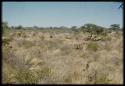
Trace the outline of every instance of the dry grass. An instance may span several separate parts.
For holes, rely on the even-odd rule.
[[[25,30],[15,31],[11,30],[8,35],[3,35],[2,46],[2,53],[3,57],[2,62],[3,63],[2,68],[2,83],[19,84],[64,84],[68,83],[73,84],[123,84],[123,36],[121,32],[116,32],[109,33],[106,35],[100,35],[95,39],[91,39],[85,40],[88,36],[88,34],[78,33],[77,34],[71,33],[56,33],[47,31],[43,32],[39,31],[32,31]]]

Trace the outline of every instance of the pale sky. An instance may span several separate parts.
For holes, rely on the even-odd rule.
[[[37,26],[41,27],[58,26],[65,26],[69,27],[74,26],[81,26],[87,23],[91,23],[96,24],[100,26],[108,27],[112,24],[120,24],[120,27],[123,27],[123,10],[118,8],[120,4],[119,2],[3,2],[2,5],[2,21],[7,21],[9,26],[16,26],[20,25],[25,26]]]

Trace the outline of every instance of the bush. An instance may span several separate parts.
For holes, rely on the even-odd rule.
[[[22,34],[21,32],[18,32],[17,35],[18,36],[20,37]]]
[[[3,46],[9,45],[9,42],[12,41],[8,38],[3,38],[2,42]]]
[[[13,78],[14,80],[13,74],[15,73],[15,69],[10,66],[10,65],[5,62],[3,62],[2,67],[2,83],[4,84],[8,84],[13,83]]]
[[[111,41],[112,39],[112,38],[108,36],[104,36],[106,37],[103,37],[102,41]]]
[[[95,83],[98,84],[104,84],[108,83],[107,76],[104,74],[102,74],[102,76],[101,74],[99,78],[96,78],[96,79]]]
[[[91,42],[90,42],[87,47],[87,49],[91,50],[92,51],[97,51],[99,46],[98,45],[97,43]]]
[[[35,45],[32,41],[25,40],[21,40],[17,42],[19,47],[31,48],[31,47]]]
[[[37,82],[38,77],[35,76],[31,71],[25,70],[21,70],[19,71],[18,71],[15,77],[20,83],[25,84],[32,84]]]
[[[16,80],[20,82],[18,83],[25,84],[36,84],[38,81],[39,80],[44,77],[46,76],[50,76],[49,75],[51,71],[50,69],[46,67],[47,68],[44,68],[40,70],[35,71],[25,70],[18,70],[17,74],[16,72],[15,78],[18,79]]]
[[[83,48],[82,44],[75,44],[74,47],[75,45],[75,49],[80,50],[84,49]]]
[[[63,46],[60,48],[62,56],[63,55],[67,55],[71,53],[71,47],[66,45],[67,46]]]

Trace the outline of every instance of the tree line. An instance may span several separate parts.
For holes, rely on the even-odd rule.
[[[9,27],[7,22],[3,22],[2,24],[2,28],[3,32],[7,29],[18,29],[16,30],[23,29],[29,29],[27,28],[32,29],[40,29],[38,30],[47,29],[70,29],[74,32],[77,33],[83,31],[81,32],[86,33],[87,32],[88,33],[95,34],[99,35],[97,34],[104,34],[104,32],[120,31],[122,30],[122,27],[121,29],[119,24],[113,24],[109,26],[111,27],[107,28],[104,27],[100,26],[99,26],[95,24],[90,23],[86,24],[85,24],[82,26],[81,27],[73,26],[69,28],[64,26],[58,27],[36,27],[38,26],[30,27],[24,27],[20,25],[18,26],[13,26]]]

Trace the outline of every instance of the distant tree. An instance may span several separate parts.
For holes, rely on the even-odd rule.
[[[7,22],[3,22],[2,24],[2,28],[5,29],[9,28],[8,27],[8,23]]]
[[[72,26],[71,28],[74,33],[77,34],[79,31],[80,30],[76,27],[78,26]]]
[[[92,33],[90,34],[95,34],[95,29],[97,29],[97,25],[93,24],[85,24],[84,26],[87,32]]]
[[[66,29],[68,28],[64,26],[62,26],[58,28],[62,29]]]
[[[39,27],[40,30],[44,29],[44,27]]]
[[[53,27],[49,27],[49,29],[53,29]]]
[[[115,31],[120,29],[120,25],[118,24],[114,24],[110,25],[110,30],[114,30]]]
[[[38,29],[38,27],[36,26],[32,27]]]
[[[85,25],[79,28],[84,32],[87,32],[91,34],[92,37],[92,34],[98,35],[103,33],[104,31],[104,27],[99,26],[94,24],[89,23],[87,24],[83,24]]]
[[[20,25],[15,28],[17,29],[22,29],[24,28]]]
[[[13,26],[11,26],[10,29],[15,29],[15,27]]]
[[[85,26],[82,26],[78,29],[83,32],[83,33],[87,31],[86,30]]]
[[[72,26],[71,29],[77,29],[77,26]]]
[[[2,22],[2,32],[4,33],[9,27],[8,28],[8,23],[6,22]]]

